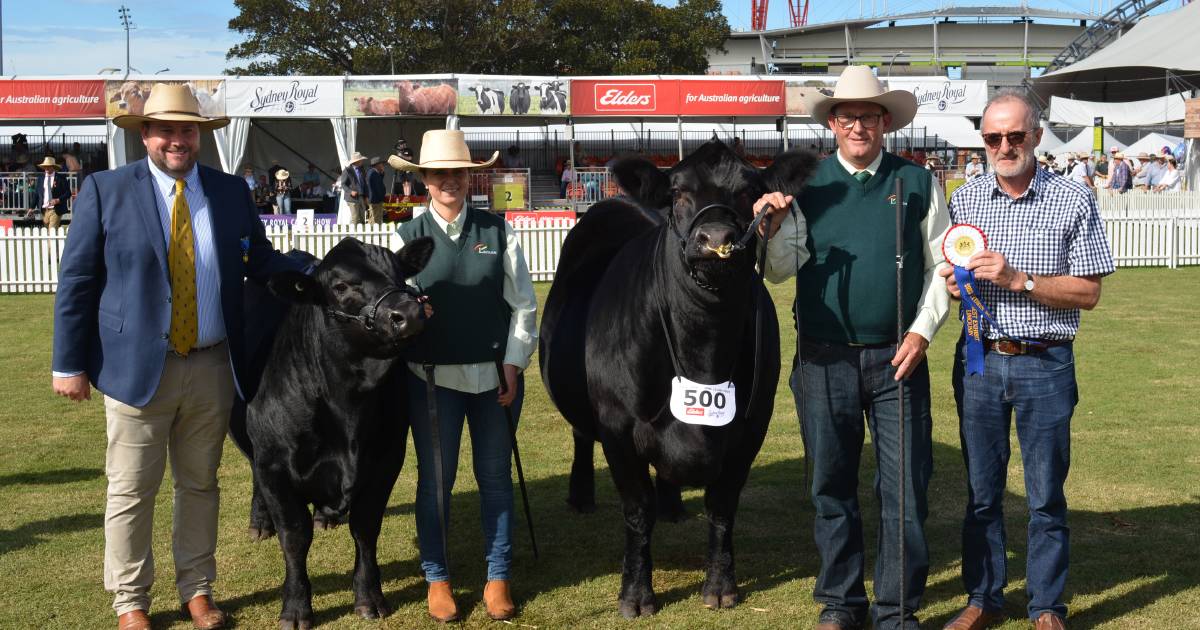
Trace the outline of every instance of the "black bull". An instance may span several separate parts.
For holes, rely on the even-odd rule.
[[[731,538],[739,495],[768,428],[780,366],[778,323],[771,300],[754,273],[754,239],[745,250],[732,247],[749,228],[753,202],[768,190],[796,194],[816,163],[813,155],[797,152],[782,153],[764,172],[754,168],[719,141],[711,141],[664,174],[646,160],[624,160],[613,167],[614,176],[631,198],[609,199],[592,206],[567,237],[544,311],[540,335],[540,361],[543,380],[555,405],[573,427],[576,441],[568,503],[586,512],[594,507],[592,443],[599,439],[623,504],[626,540],[619,609],[626,618],[655,613],[657,606],[652,586],[651,535],[657,516],[682,517],[679,486],[703,486],[710,531],[702,599],[710,608],[732,607],[738,600]],[[734,381],[737,413],[732,423],[719,427],[691,425],[674,418],[667,404],[677,364],[680,375],[705,385]],[[756,344],[756,315],[761,311],[761,343]],[[657,492],[648,471],[651,464],[657,473]],[[756,370],[760,384],[750,401]]]
[[[399,354],[408,341],[423,329],[422,305],[404,280],[424,268],[434,247],[431,238],[413,240],[399,254],[348,237],[330,250],[311,276],[293,272],[278,274],[269,281],[270,292],[290,303],[290,307],[271,302],[261,289],[246,285],[256,307],[248,319],[248,339],[266,340],[257,348],[250,348],[254,368],[246,386],[252,402],[235,405],[230,426],[231,437],[251,461],[254,479],[250,534],[260,540],[278,532],[286,569],[280,627],[309,629],[314,621],[306,562],[315,522],[323,528],[348,520],[356,551],[353,584],[356,613],[368,618],[387,616],[391,611],[382,593],[375,549],[388,499],[403,463],[408,425],[396,372],[405,368]]]

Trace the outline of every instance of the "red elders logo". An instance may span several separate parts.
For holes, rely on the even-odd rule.
[[[656,107],[656,87],[652,84],[611,84],[599,83],[594,86],[595,102],[595,110],[600,111],[654,111]]]
[[[698,407],[689,407],[685,409],[685,414],[689,416],[701,416],[705,415],[705,409]]]

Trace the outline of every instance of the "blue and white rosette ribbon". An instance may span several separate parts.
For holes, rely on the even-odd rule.
[[[986,238],[981,230],[969,224],[956,224],[949,229],[943,242],[943,253],[946,260],[953,265],[954,273],[962,298],[960,310],[960,317],[963,322],[966,354],[966,369],[968,375],[983,374],[985,362],[981,322],[986,320],[990,327],[998,331],[1007,338],[1014,338],[1005,332],[991,315],[982,301],[973,271],[966,269],[966,265],[975,254],[986,250]]]

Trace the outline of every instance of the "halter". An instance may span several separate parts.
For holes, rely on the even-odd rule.
[[[673,208],[668,210],[668,224],[679,243],[679,249],[682,262],[687,269],[692,280],[700,287],[711,292],[718,292],[719,288],[706,283],[699,278],[694,267],[688,262],[686,254],[687,242],[687,235],[691,234],[699,223],[700,219],[707,213],[714,210],[722,210],[733,216],[735,224],[740,228],[740,221],[736,211],[728,205],[719,203],[713,203],[704,207],[694,215],[689,223],[685,232],[681,233],[675,221]],[[760,212],[749,224],[741,238],[733,244],[724,245],[716,249],[708,248],[723,259],[729,257],[734,253],[746,249],[748,242],[757,232],[758,227],[766,216],[766,212]]]
[[[420,303],[425,301],[425,297],[408,285],[393,286],[385,291],[369,306],[364,306],[356,316],[333,308],[325,308],[326,312],[337,319],[347,321],[356,321],[368,331],[373,331],[376,327],[374,321],[379,307],[383,300],[395,293],[405,293],[411,296]],[[419,309],[420,317],[424,319],[424,308]]]

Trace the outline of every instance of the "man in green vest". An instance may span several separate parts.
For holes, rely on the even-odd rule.
[[[915,628],[928,572],[928,553],[923,526],[927,512],[926,492],[932,469],[929,375],[924,353],[946,316],[950,299],[936,272],[944,263],[940,245],[950,222],[943,193],[930,171],[882,150],[884,134],[909,125],[918,107],[911,91],[887,91],[867,66],[849,66],[839,78],[833,98],[817,93],[805,97],[812,116],[832,130],[839,146],[835,155],[823,160],[797,201],[800,213],[792,212],[792,198],[777,192],[767,194],[755,204],[755,212],[768,211],[771,231],[765,276],[774,283],[796,275],[797,358],[791,379],[807,454],[813,467],[814,533],[821,561],[813,596],[823,607],[816,626],[817,630],[848,630],[863,628],[870,613],[876,629]],[[873,488],[881,510],[874,580],[874,607],[870,607],[864,584],[865,555],[857,483],[865,424],[871,433],[878,465]],[[897,340],[896,181],[903,181],[902,280],[903,339]],[[900,514],[899,405],[904,407],[904,564],[899,563]]]

